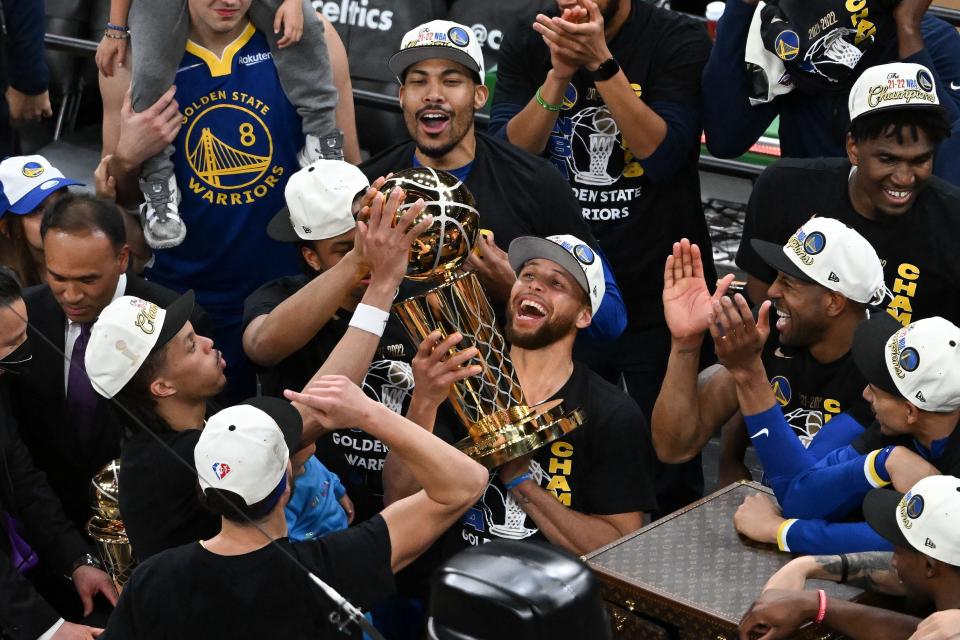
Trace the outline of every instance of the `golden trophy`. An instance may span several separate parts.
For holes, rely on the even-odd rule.
[[[119,510],[118,487],[119,460],[113,460],[102,468],[91,480],[90,496],[91,506],[95,512],[86,525],[87,534],[95,541],[100,558],[120,592],[129,578],[136,563],[133,557],[132,548],[126,533]]]
[[[395,173],[380,189],[385,194],[397,186],[407,194],[397,217],[420,198],[428,204],[421,216],[431,214],[435,221],[412,245],[406,278],[425,284],[428,290],[395,303],[393,310],[417,345],[434,330],[439,330],[443,338],[458,331],[464,337],[458,349],[476,347],[482,372],[452,385],[448,398],[470,435],[456,444],[457,448],[491,469],[528,454],[568,433],[583,423],[584,417],[579,408],[568,412],[562,405],[562,398],[530,407],[526,402],[508,352],[507,344],[496,325],[495,314],[476,275],[459,270],[472,249],[479,230],[479,217],[472,195],[459,179],[449,173],[420,166]]]

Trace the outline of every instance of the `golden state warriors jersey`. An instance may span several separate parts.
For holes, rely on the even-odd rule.
[[[185,241],[176,248],[155,252],[155,261],[148,273],[150,279],[178,290],[194,288],[205,307],[236,307],[239,315],[244,298],[263,283],[298,271],[293,245],[270,240],[265,230],[272,216],[284,206],[284,188],[289,175],[298,169],[296,154],[304,143],[300,118],[283,92],[266,38],[249,23],[241,35],[225,49],[220,57],[190,40],[175,78],[176,96],[182,116],[182,126],[176,139],[174,160],[176,176],[182,199],[179,210],[188,230]]]

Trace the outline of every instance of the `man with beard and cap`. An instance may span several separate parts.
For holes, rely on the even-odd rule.
[[[480,501],[448,532],[444,548],[448,554],[498,538],[521,540],[546,540],[581,556],[642,527],[644,513],[655,509],[651,447],[646,422],[635,402],[625,393],[571,357],[577,332],[589,325],[603,298],[603,270],[594,251],[578,238],[568,235],[547,238],[521,237],[510,243],[509,260],[518,275],[508,301],[505,334],[511,346],[509,353],[528,404],[532,405],[562,398],[565,409],[581,408],[585,416],[584,425],[528,456],[509,462],[490,474],[490,482]],[[426,343],[414,363],[418,397],[435,411],[447,396],[450,382],[436,371],[465,352],[445,358],[449,345],[441,344],[431,351]],[[385,470],[388,500],[409,494],[418,487],[389,453]],[[433,420],[418,418],[414,420],[431,431]],[[455,434],[441,434],[442,439],[451,439]]]
[[[448,171],[464,183],[475,199],[482,227],[488,231],[476,242],[480,250],[470,255],[466,268],[475,271],[499,310],[508,298],[516,276],[503,250],[513,239],[525,235],[575,234],[597,251],[598,246],[564,180],[548,163],[504,142],[475,130],[474,115],[488,99],[488,88],[483,84],[484,64],[479,39],[469,27],[449,21],[435,19],[407,32],[388,64],[400,83],[399,98],[410,140],[399,143],[365,162],[361,168],[371,181],[395,171],[420,166]],[[626,310],[611,270],[605,266],[606,303],[587,333],[601,340],[610,340],[621,334],[626,323]]]
[[[960,379],[954,373],[960,369],[960,328],[941,317],[921,319],[903,328],[885,313],[877,313],[858,327],[854,337],[853,358],[867,382],[864,392],[877,421],[853,442],[828,452],[805,450],[789,427],[771,389],[759,354],[768,336],[769,301],[762,304],[756,322],[742,294],[713,303],[710,328],[719,358],[736,381],[738,401],[751,439],[782,510],[761,493],[748,497],[733,519],[738,530],[750,539],[779,545],[780,550],[803,553],[831,553],[890,549],[888,543],[857,517],[864,496],[871,488],[891,485],[903,492],[924,476],[960,472]]]
[[[30,454],[20,438],[18,425],[9,409],[9,378],[21,375],[31,362],[30,346],[27,336],[27,312],[19,283],[11,269],[0,266],[0,591],[5,595],[0,600],[0,635],[16,639],[35,639],[94,638],[98,632],[96,628],[64,621],[63,615],[79,620],[81,599],[84,617],[92,612],[94,596],[101,592],[112,604],[116,602],[117,594],[112,581],[94,555],[94,549],[64,513],[61,503],[48,484],[43,474],[33,463]]]
[[[794,230],[813,215],[835,218],[866,237],[884,263],[885,280],[893,293],[886,310],[905,325],[914,320],[938,315],[960,323],[960,298],[954,294],[960,285],[960,264],[951,257],[956,251],[952,241],[960,235],[960,188],[932,175],[936,144],[950,134],[950,125],[936,92],[935,77],[928,68],[915,64],[893,63],[868,69],[856,82],[849,95],[851,122],[847,136],[846,159],[783,160],[763,171],[751,194],[736,264],[748,274],[748,295],[758,302],[777,273],[754,251],[750,241],[755,238],[781,244]]]
[[[548,158],[564,176],[578,201],[580,211],[610,262],[622,288],[628,315],[627,330],[614,342],[577,350],[577,357],[614,384],[621,382],[647,417],[651,414],[670,351],[670,335],[663,319],[659,281],[662,259],[676,239],[686,237],[703,248],[704,270],[711,285],[716,280],[710,241],[701,201],[698,168],[700,125],[698,108],[701,72],[710,52],[710,40],[701,22],[641,0],[556,0],[556,10],[538,14],[506,34],[500,59],[489,131],[529,152]],[[704,484],[699,452],[681,465],[657,465],[659,514],[669,513],[701,497]]]
[[[939,613],[960,607],[960,547],[956,534],[960,508],[960,480],[954,476],[936,475],[919,480],[906,494],[884,489],[874,489],[864,498],[863,511],[867,522],[873,530],[893,546],[892,558],[888,561],[887,573],[894,573],[899,587],[899,594],[931,604]],[[783,590],[769,589],[748,610],[740,624],[740,638],[746,640],[756,633],[769,640],[786,637],[811,620],[854,640],[928,640],[945,639],[945,635],[935,635],[916,617],[880,608],[828,597],[823,590]]]
[[[871,415],[862,394],[866,381],[856,368],[851,353],[855,329],[867,316],[867,305],[878,303],[886,294],[881,261],[864,237],[838,221],[828,218],[811,218],[782,246],[754,239],[754,247],[778,275],[767,293],[777,312],[774,334],[763,347],[762,360],[779,406],[804,446],[827,452],[856,438]],[[714,365],[699,373],[701,347],[708,328],[712,302],[723,296],[733,275],[726,276],[711,297],[701,266],[699,248],[684,239],[675,245],[665,267],[663,293],[665,316],[673,338],[666,376],[650,420],[656,454],[665,462],[682,462],[700,451],[719,428],[724,427],[720,467],[720,486],[750,476],[742,461],[748,442],[739,411],[734,377],[721,365]]]

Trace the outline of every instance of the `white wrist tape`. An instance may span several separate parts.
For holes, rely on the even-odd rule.
[[[349,326],[362,330],[380,337],[382,336],[389,318],[389,312],[372,306],[361,303],[356,308],[349,323]]]

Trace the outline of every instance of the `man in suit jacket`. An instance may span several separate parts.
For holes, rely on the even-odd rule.
[[[9,380],[23,374],[31,360],[26,333],[26,311],[19,286],[11,270],[0,266],[0,594],[0,636],[18,639],[73,637],[93,637],[91,628],[64,622],[60,613],[34,587],[24,575],[33,575],[26,570],[33,567],[39,555],[49,567],[61,575],[69,575],[84,604],[85,614],[92,610],[92,597],[100,591],[114,604],[118,596],[110,579],[92,555],[93,550],[76,528],[66,517],[59,502],[43,475],[33,464],[30,456],[19,436],[9,409]]]
[[[165,307],[179,296],[174,292],[127,273],[129,257],[121,215],[113,204],[90,196],[70,196],[62,199],[45,212],[41,228],[49,284],[28,288],[23,295],[31,322],[28,333],[35,353],[31,368],[17,379],[13,408],[23,437],[37,466],[44,471],[70,518],[81,528],[92,514],[88,497],[90,480],[104,464],[119,456],[122,426],[111,417],[106,401],[94,392],[85,371],[83,356],[91,325],[110,301],[123,295],[134,295]],[[200,309],[192,319],[199,333],[210,333],[210,320]]]

